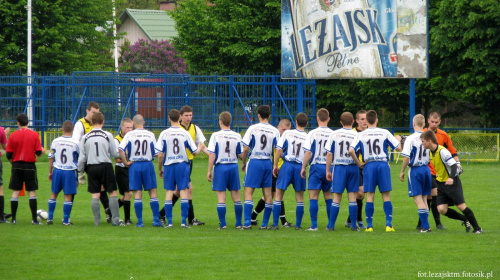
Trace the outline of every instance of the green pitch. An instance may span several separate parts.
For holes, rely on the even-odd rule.
[[[0,251],[2,255],[0,263],[0,279],[234,279],[415,279],[430,273],[458,273],[460,277],[466,273],[492,273],[493,277],[500,277],[499,251],[500,215],[498,183],[499,163],[464,165],[465,172],[462,178],[467,205],[473,210],[484,231],[482,235],[468,234],[460,223],[442,216],[442,222],[448,230],[423,234],[418,233],[415,228],[418,219],[417,208],[407,194],[407,186],[398,179],[401,164],[391,164],[393,186],[392,199],[394,207],[394,233],[385,233],[385,220],[380,195],[376,196],[374,222],[375,233],[352,232],[343,225],[347,216],[347,202],[345,194],[335,232],[324,231],[327,221],[324,200],[320,199],[319,232],[296,231],[292,228],[283,228],[278,231],[261,231],[256,229],[245,231],[233,229],[234,221],[233,203],[229,200],[227,204],[228,230],[218,231],[217,199],[206,179],[207,157],[195,160],[193,173],[195,214],[207,225],[185,229],[180,228],[180,206],[174,206],[174,229],[153,228],[148,195],[143,193],[145,228],[125,227],[113,227],[104,220],[100,227],[94,227],[90,204],[90,194],[86,192],[86,186],[80,186],[75,201],[71,218],[75,225],[67,228],[61,225],[63,200],[62,193],[58,199],[53,226],[31,226],[27,196],[19,199],[18,225],[0,224]],[[47,178],[48,162],[39,162],[37,166],[40,189],[37,193],[39,209],[48,209],[47,202],[50,195],[50,183]],[[285,195],[287,220],[295,222],[295,206],[293,189],[289,189]],[[10,212],[10,191],[8,187],[10,164],[4,161],[5,212]],[[303,229],[309,227],[308,199],[306,199]],[[163,182],[159,180],[160,206],[164,201]],[[255,191],[254,202],[258,201],[262,193]],[[132,220],[136,222],[135,213],[132,206]],[[434,230],[435,225],[431,216],[430,223]]]

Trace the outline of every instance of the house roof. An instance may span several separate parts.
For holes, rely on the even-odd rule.
[[[136,23],[142,30],[150,40],[168,40],[170,41],[173,37],[177,36],[177,32],[175,28],[175,22],[165,11],[159,10],[126,9],[119,17],[122,24],[130,18],[136,22]]]

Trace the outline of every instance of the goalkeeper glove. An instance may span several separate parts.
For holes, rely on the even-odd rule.
[[[461,162],[457,162],[457,174],[458,176],[463,174],[463,169],[460,163]]]

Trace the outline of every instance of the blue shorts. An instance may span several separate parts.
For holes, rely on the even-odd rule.
[[[267,188],[272,186],[272,169],[273,169],[271,160],[267,159],[251,159],[248,163],[244,180],[243,187],[260,188]]]
[[[429,167],[427,166],[415,166],[410,168],[408,172],[408,194],[410,198],[417,195],[430,195],[432,186],[432,179]]]
[[[329,182],[326,178],[326,165],[322,164],[315,164],[310,166],[309,172],[308,185],[308,190],[321,190],[324,192],[330,192],[331,190],[331,182]]]
[[[177,187],[178,191],[188,189],[190,180],[189,179],[189,174],[190,170],[189,163],[185,162],[176,163],[169,165],[164,166],[164,172],[163,176],[164,180],[164,190],[175,191]]]
[[[302,166],[302,164],[294,162],[285,161],[281,167],[279,173],[277,180],[276,187],[277,189],[286,190],[290,184],[292,184],[296,192],[302,191],[306,191],[306,179],[301,178],[300,174]]]
[[[62,189],[65,195],[76,194],[77,192],[77,186],[78,182],[77,177],[77,170],[62,170],[54,167],[52,177],[52,193],[58,194]]]
[[[375,192],[376,186],[378,185],[380,193],[385,192],[393,190],[392,189],[390,170],[388,162],[382,161],[373,161],[371,162],[367,162],[364,167],[363,174],[364,192]]]
[[[239,169],[238,164],[219,164],[214,167],[212,185],[212,191],[226,191],[226,189],[230,191],[235,191],[240,190],[241,186],[240,187],[240,182]]]
[[[358,192],[359,188],[358,183],[359,185],[359,167],[354,164],[349,165],[335,165],[334,170],[333,182],[332,187],[332,193],[343,193],[346,188],[348,192]]]
[[[144,190],[149,190],[157,188],[157,184],[155,171],[155,167],[151,161],[138,161],[131,164],[128,171],[129,175],[129,190],[132,191],[138,191],[136,190],[142,191],[144,185]]]

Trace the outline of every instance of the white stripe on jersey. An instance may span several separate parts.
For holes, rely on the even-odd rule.
[[[327,127],[318,127],[318,128],[311,130],[308,134],[306,139],[304,143],[303,149],[312,153],[312,156],[310,162],[311,165],[318,164],[326,164],[326,158],[327,152],[325,148],[327,141],[333,130]]]
[[[277,147],[283,150],[283,159],[287,161],[302,163],[304,158],[304,150],[302,147],[307,137],[307,133],[304,131],[302,131],[295,129],[291,130],[286,130],[280,138],[278,142]]]
[[[401,153],[404,156],[410,158],[409,166],[424,166],[429,164],[430,158],[430,153],[429,149],[425,149],[422,145],[420,135],[421,137],[422,132],[415,132],[415,133],[407,137]]]
[[[155,149],[156,138],[154,134],[148,130],[142,129],[136,129],[127,133],[119,145],[119,149],[125,152],[128,156],[128,161],[154,161],[154,156],[158,154],[158,153]]]
[[[182,162],[190,162],[186,153],[186,149],[189,149],[193,154],[197,152],[197,147],[193,140],[191,136],[187,131],[182,128],[178,127],[171,127],[163,131],[162,131],[155,146],[156,152],[164,154],[164,165],[169,165]]]
[[[358,133],[352,129],[340,128],[342,129],[335,130],[329,137],[327,141],[326,148],[327,151],[333,154],[333,165],[345,165],[356,164],[349,153],[349,147],[356,137]]]
[[[217,166],[217,164],[229,164],[238,162],[238,155],[242,154],[241,139],[241,135],[231,130],[221,130],[216,132],[211,135],[207,151],[215,155],[216,157],[214,162]]]
[[[269,124],[263,123],[259,123],[253,125],[249,127],[244,136],[242,140],[242,143],[250,148],[249,159],[267,159],[272,160],[273,156],[273,148],[275,148],[280,136],[278,129]]]
[[[358,133],[358,134],[351,146],[356,151],[360,150],[364,162],[371,161],[388,161],[388,147],[390,147],[394,150],[399,146],[399,142],[388,130],[380,128],[372,127]]]
[[[54,158],[53,167],[58,169],[65,170],[77,170],[78,158],[80,153],[79,142],[71,137],[66,136],[62,136],[55,139],[51,144],[50,149],[50,153],[48,154],[48,158]]]

